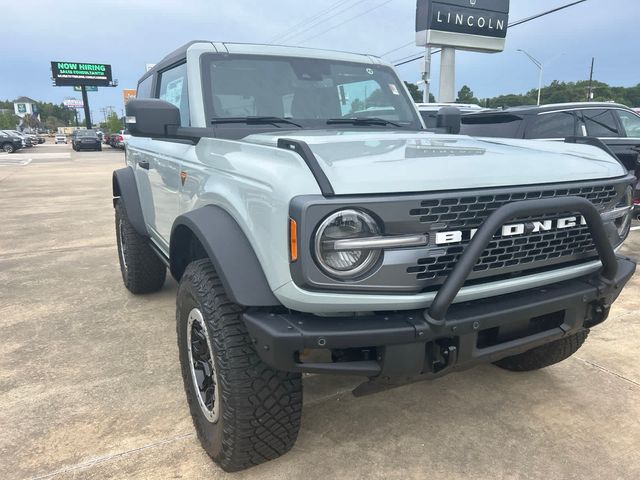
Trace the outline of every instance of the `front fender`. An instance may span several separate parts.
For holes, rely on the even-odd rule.
[[[213,205],[207,205],[180,216],[176,219],[172,228],[170,247],[170,266],[172,275],[179,281],[189,262],[193,260],[192,242],[193,236],[198,241],[213,264],[230,299],[239,305],[255,307],[262,306],[276,306],[281,304],[273,294],[257,257],[244,233],[232,216],[220,207]]]
[[[149,236],[146,226],[135,177],[135,173],[132,167],[128,167],[113,171],[112,180],[113,197],[114,208],[118,200],[123,204],[129,221],[138,234],[147,237]]]

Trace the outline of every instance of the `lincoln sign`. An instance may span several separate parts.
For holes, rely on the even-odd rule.
[[[498,52],[504,50],[509,18],[509,0],[418,0],[416,15],[416,45],[421,46],[436,46],[453,47],[467,50],[489,52]]]
[[[51,63],[52,77],[56,86],[110,86],[112,82],[112,77],[111,66],[107,64],[86,63],[76,62],[67,62],[53,61]]]

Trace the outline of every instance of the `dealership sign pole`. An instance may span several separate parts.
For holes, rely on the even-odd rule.
[[[112,79],[111,65],[96,63],[69,62],[51,61],[52,78],[54,86],[64,86],[81,87],[82,97],[85,115],[85,124],[88,129],[92,129],[90,110],[87,93],[87,87],[113,87],[117,86],[117,82]]]
[[[442,46],[439,101],[443,103],[455,102],[455,49],[483,52],[500,52],[504,50],[507,31],[509,11],[509,0],[418,0],[416,12],[416,45],[424,47]]]

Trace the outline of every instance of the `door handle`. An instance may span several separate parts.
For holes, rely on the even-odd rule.
[[[150,166],[149,162],[147,161],[139,161],[138,164],[139,167],[146,170],[149,170]]]

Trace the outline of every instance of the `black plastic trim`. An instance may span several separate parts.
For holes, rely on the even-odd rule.
[[[596,137],[569,136],[565,138],[564,143],[576,144],[589,145],[599,148],[607,153],[615,159],[619,161],[618,157],[616,155],[611,148],[607,145],[600,139]]]
[[[208,205],[179,216],[174,222],[171,234],[170,249],[170,270],[176,280],[180,279],[188,263],[194,260],[191,249],[192,236],[195,236],[205,251],[206,255],[212,262],[230,299],[240,305],[250,307],[279,306],[280,303],[273,294],[263,270],[247,237],[232,216],[220,207],[212,205]]]
[[[141,205],[133,168],[129,166],[125,168],[114,171],[112,177],[113,201],[114,209],[117,201],[120,201],[124,207],[129,221],[136,231],[142,236],[149,237]]]
[[[325,173],[311,149],[306,142],[284,138],[279,138],[277,144],[278,148],[294,151],[296,153],[304,160],[319,185],[322,195],[326,197],[331,197],[336,195],[331,184]]]
[[[424,319],[422,310],[398,312],[381,312],[364,316],[323,317],[299,312],[280,313],[252,310],[244,312],[243,319],[258,353],[263,361],[277,369],[286,371],[369,376],[382,381],[387,377],[427,379],[520,353],[591,327],[606,320],[609,308],[635,272],[636,266],[633,260],[619,256],[616,260],[616,273],[609,284],[602,284],[597,275],[590,275],[524,291],[452,305],[448,316],[449,322],[445,325],[435,325]],[[534,331],[522,337],[484,347],[479,346],[478,339],[482,331],[524,323],[548,315],[561,315],[559,325]],[[375,359],[370,358],[359,361],[315,363],[302,363],[296,354],[307,349],[326,349],[333,350],[362,348],[376,352]],[[430,367],[427,350],[431,347],[439,349],[448,344],[449,362],[443,370],[434,371]]]

